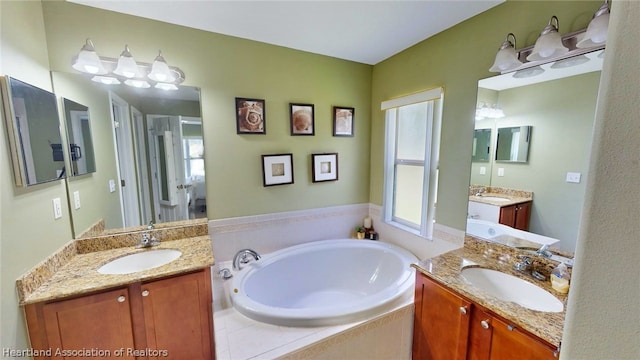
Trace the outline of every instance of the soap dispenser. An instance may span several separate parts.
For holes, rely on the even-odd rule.
[[[565,263],[561,262],[552,272],[550,278],[551,284],[553,289],[560,293],[564,294],[568,293],[569,288],[570,276],[568,269]]]

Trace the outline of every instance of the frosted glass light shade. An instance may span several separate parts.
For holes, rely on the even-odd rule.
[[[587,48],[597,46],[606,43],[609,20],[609,10],[606,3],[597,11],[595,17],[591,21],[588,26],[583,38],[576,44],[576,48]]]
[[[152,80],[158,82],[163,82],[168,83],[175,82],[176,78],[169,68],[161,53],[161,51],[153,62],[151,71],[147,76]]]
[[[516,68],[523,64],[518,58],[518,55],[515,50],[515,41],[516,43],[515,35],[509,33],[504,41],[501,46],[496,56],[494,63],[488,71],[495,72],[499,72],[508,71]],[[513,38],[513,43],[508,39]]]
[[[151,86],[150,85],[147,81],[143,80],[130,79],[126,79],[124,83],[129,86],[137,88],[148,88]]]
[[[178,90],[178,88],[176,85],[169,83],[160,83],[160,82],[156,84],[155,87],[156,88],[163,90],[171,91],[174,90]]]
[[[138,66],[136,62],[133,58],[127,45],[124,50],[121,54],[118,60],[117,66],[113,73],[130,79],[131,78],[138,77],[139,73]]]
[[[567,53],[569,49],[563,45],[561,36],[558,32],[558,26],[552,24],[555,18],[557,25],[558,19],[553,15],[548,24],[541,33],[534,46],[532,53],[526,57],[528,61],[539,61],[560,56]]]
[[[545,72],[545,70],[540,66],[535,66],[533,67],[517,71],[513,74],[513,78],[526,78],[536,76],[541,74]]]
[[[104,67],[99,57],[95,51],[93,44],[90,39],[87,39],[85,45],[82,47],[80,52],[73,62],[72,67],[77,70],[84,73],[93,74],[103,75],[107,73],[107,71]]]
[[[117,79],[117,78],[109,76],[103,76],[95,75],[97,76],[93,76],[91,80],[97,82],[108,85],[117,85],[122,83]]]

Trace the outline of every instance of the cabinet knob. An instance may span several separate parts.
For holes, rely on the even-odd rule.
[[[485,329],[489,329],[489,320],[484,320],[480,322],[482,328]]]
[[[145,297],[149,295],[149,291],[147,290],[143,290],[142,292],[142,296]]]
[[[118,297],[117,300],[117,301],[121,303],[125,301],[126,299],[126,297],[122,295]]]
[[[464,307],[460,307],[459,310],[461,314],[465,315],[467,314],[467,310],[466,307],[462,306]]]

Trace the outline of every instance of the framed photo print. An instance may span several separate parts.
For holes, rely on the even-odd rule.
[[[290,103],[290,114],[291,118],[290,121],[291,135],[314,135],[314,104],[300,104]]]
[[[334,106],[333,109],[333,136],[354,137],[354,121],[355,109],[350,107]]]
[[[259,99],[235,98],[236,116],[237,134],[266,134],[265,117],[265,100]]]
[[[291,184],[294,182],[293,174],[292,153],[284,154],[262,155],[263,181],[264,187],[276,185]]]
[[[325,153],[323,154],[312,154],[312,182],[334,181],[338,180],[338,153]]]

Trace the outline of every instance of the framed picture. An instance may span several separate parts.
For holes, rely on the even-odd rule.
[[[235,98],[237,134],[266,134],[265,115],[265,100],[259,99]]]
[[[350,107],[334,106],[333,109],[333,136],[354,137],[354,121],[355,109]]]
[[[290,103],[290,114],[291,118],[290,121],[291,135],[314,135],[314,104],[300,104]]]
[[[276,185],[291,184],[294,182],[293,174],[292,153],[284,154],[262,155],[263,181],[264,187]]]
[[[338,180],[338,153],[324,153],[322,154],[312,154],[312,182],[334,181]]]

